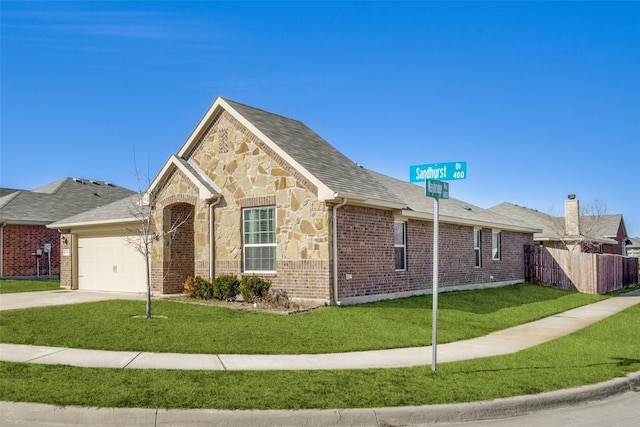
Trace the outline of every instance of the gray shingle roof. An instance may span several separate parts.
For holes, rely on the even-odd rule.
[[[542,232],[534,234],[534,240],[548,240],[555,241],[562,240],[565,235],[565,218],[543,213],[537,210],[505,202],[490,208],[489,210],[522,222],[542,230]],[[581,234],[586,238],[600,243],[613,244],[618,243],[613,239],[617,235],[617,231],[622,219],[622,215],[601,215],[597,217],[591,216],[581,216]]]
[[[631,244],[626,246],[629,248],[640,248],[640,237],[633,237],[635,238],[630,238]]]
[[[22,191],[21,190],[8,188],[0,188],[0,198],[1,198],[9,194],[11,194],[18,191]]]
[[[244,117],[321,182],[337,193],[354,194],[366,198],[385,200],[392,202],[401,202],[395,195],[380,187],[377,182],[371,182],[367,172],[310,129],[302,122],[232,101],[225,99],[228,104]]]
[[[228,104],[251,123],[321,182],[335,192],[342,195],[354,195],[364,199],[371,199],[390,203],[407,210],[433,216],[433,199],[425,196],[424,185],[417,185],[390,177],[359,166],[314,132],[301,122],[229,100],[225,99]],[[460,219],[460,223],[475,224],[492,224],[497,227],[520,229],[534,228],[513,219],[455,199],[443,199],[440,204],[440,216]]]
[[[70,178],[65,178],[30,191],[17,191],[0,198],[0,222],[19,224],[48,224],[78,213],[119,200],[132,194],[131,190],[113,185],[105,182]]]
[[[367,201],[400,210],[409,216],[413,214],[417,217],[426,218],[433,215],[433,199],[426,197],[424,187],[390,177],[359,166],[314,132],[302,122],[229,100],[223,99],[233,110],[256,128],[317,180],[340,197],[348,197],[352,200]],[[440,201],[440,214],[444,221],[495,227],[499,228],[534,232],[536,228],[506,216],[452,198]],[[102,221],[111,223],[113,218],[126,218],[125,205],[115,204],[114,205],[65,219],[55,225],[75,225]],[[215,190],[210,182],[186,159],[178,157],[178,161],[197,179],[206,187]]]
[[[103,206],[98,207],[63,219],[48,225],[51,228],[67,228],[79,224],[88,225],[94,223],[99,224],[106,223],[134,221],[148,215],[148,206],[139,206],[140,194],[134,193],[129,196]]]

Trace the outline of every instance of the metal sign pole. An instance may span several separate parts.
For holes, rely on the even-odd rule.
[[[432,290],[433,296],[432,300],[433,302],[432,309],[433,313],[432,330],[432,370],[436,372],[437,354],[437,320],[438,298],[438,261],[439,253],[438,255],[439,241],[439,198],[434,198],[434,212],[433,261],[433,286]]]

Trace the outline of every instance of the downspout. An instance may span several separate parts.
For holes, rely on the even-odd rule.
[[[214,224],[215,219],[214,212],[214,207],[221,201],[222,197],[220,194],[212,203],[210,198],[210,206],[209,204],[210,211],[210,225],[209,229],[210,237],[209,251],[210,267],[210,280],[213,281],[215,272],[215,263],[214,256],[215,252],[214,245],[215,247]]]
[[[347,203],[347,199],[343,197],[341,203],[333,206],[333,214],[332,218],[333,224],[332,230],[333,234],[333,284],[334,305],[340,305],[340,302],[338,300],[338,256],[337,233],[337,209],[343,206]],[[337,192],[333,197],[338,197]]]
[[[4,227],[6,226],[6,222],[5,222],[0,225],[0,278],[4,277],[3,272],[3,262],[4,254],[3,237]]]

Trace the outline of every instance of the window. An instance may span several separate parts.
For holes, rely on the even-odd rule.
[[[474,249],[475,263],[475,267],[481,267],[482,265],[481,246],[481,229],[474,229],[474,234],[473,232],[474,240]]]
[[[243,263],[245,272],[253,272],[276,271],[276,238],[275,207],[260,207],[258,208],[248,208],[243,210]]]
[[[395,269],[401,271],[406,270],[406,226],[405,222],[394,222],[394,247]]]
[[[492,260],[500,260],[501,258],[501,235],[500,231],[493,231],[492,234]]]

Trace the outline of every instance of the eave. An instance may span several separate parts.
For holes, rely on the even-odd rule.
[[[444,215],[438,215],[439,222],[460,225],[488,228],[494,228],[502,230],[530,233],[542,232],[540,229],[509,224],[494,222],[461,218]],[[434,213],[418,212],[404,209],[396,212],[396,215],[410,219],[427,220],[434,221]]]

